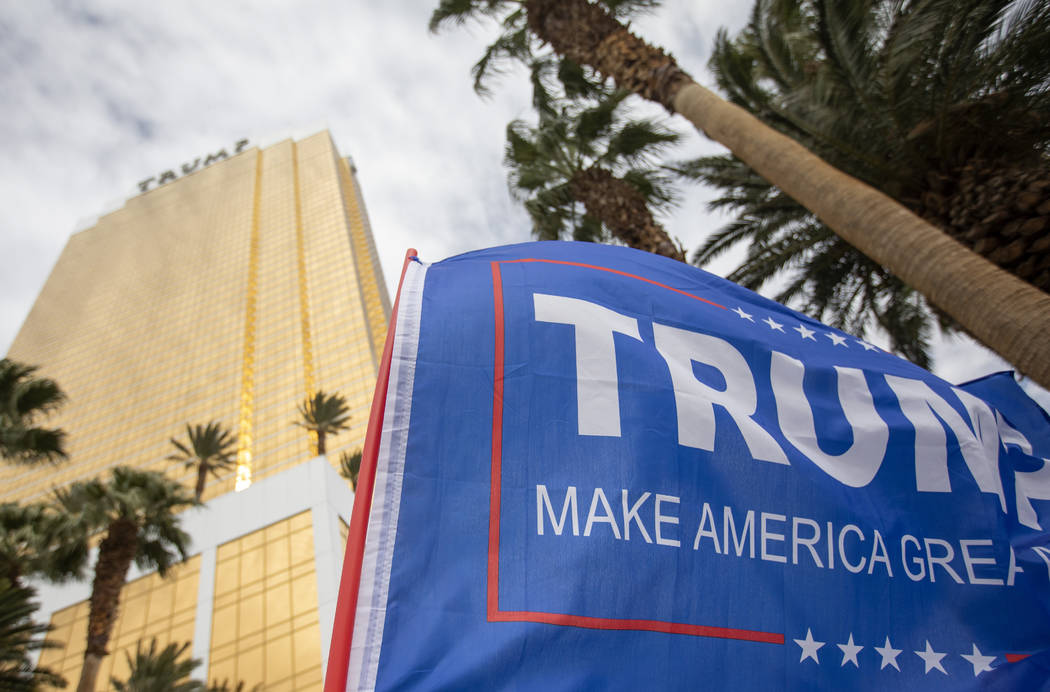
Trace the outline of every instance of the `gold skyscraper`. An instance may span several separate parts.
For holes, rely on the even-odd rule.
[[[261,150],[238,145],[236,154],[209,155],[206,167],[196,160],[141,184],[146,191],[70,239],[9,352],[11,358],[37,366],[64,389],[70,400],[52,421],[69,432],[70,461],[52,468],[0,468],[0,502],[45,499],[55,486],[104,474],[118,464],[165,471],[192,487],[194,473],[166,462],[171,437],[184,437],[186,425],[218,420],[236,434],[238,468],[206,486],[204,507],[186,512],[182,521],[194,539],[191,559],[170,578],[130,574],[97,689],[107,689],[110,674],[122,675],[126,667],[124,651],[140,640],[193,641],[193,655],[206,661],[197,676],[265,684],[265,689],[319,689],[352,493],[332,468],[341,452],[362,446],[390,305],[352,163],[338,154],[326,131],[297,142],[287,140]],[[83,656],[88,584],[42,588],[43,609],[56,629],[50,636],[64,647],[43,652],[41,661],[75,682]],[[351,407],[351,429],[329,440],[327,464],[304,429],[295,426],[297,403],[318,390],[343,394]]]

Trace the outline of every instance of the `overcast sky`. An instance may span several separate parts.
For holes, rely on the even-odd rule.
[[[529,118],[528,93],[520,74],[505,76],[489,99],[481,100],[472,91],[469,69],[495,31],[487,24],[428,34],[427,21],[436,0],[318,0],[231,2],[79,2],[0,0],[0,136],[7,146],[0,162],[0,346],[6,352],[70,234],[136,193],[136,182],[246,137],[259,146],[329,128],[341,153],[354,157],[386,278],[392,290],[406,247],[416,247],[424,260],[433,261],[476,248],[529,240],[529,226],[522,210],[509,198],[501,161],[505,125],[511,118]],[[705,66],[715,32],[722,25],[734,32],[745,22],[750,2],[673,1],[633,24],[638,33],[671,51],[702,84],[712,85]],[[957,383],[1009,367],[986,351],[957,338],[938,346],[936,373]],[[690,250],[726,220],[704,210],[710,192],[694,186],[665,225]],[[677,118],[672,122],[689,135],[683,156],[721,150]]]

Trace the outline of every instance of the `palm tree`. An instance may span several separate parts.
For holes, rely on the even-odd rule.
[[[1050,343],[1042,335],[1050,332],[1050,297],[977,255],[884,194],[829,165],[793,139],[768,126],[736,104],[730,104],[696,83],[668,54],[636,37],[605,7],[622,3],[595,4],[584,0],[442,0],[430,19],[432,30],[449,21],[461,22],[478,15],[500,20],[505,31],[496,44],[525,29],[560,55],[612,78],[620,88],[636,93],[686,117],[695,127],[722,144],[762,176],[808,209],[846,242],[914,288],[973,335],[1043,386],[1050,386]],[[521,59],[512,52],[491,50],[493,58]],[[1040,3],[1030,3],[1026,16],[1041,12]]]
[[[362,450],[357,450],[351,454],[345,451],[340,455],[340,467],[339,472],[345,479],[351,482],[353,490],[356,492],[358,479],[362,457]]]
[[[201,665],[200,659],[183,658],[191,643],[170,643],[158,652],[155,637],[146,649],[141,641],[137,644],[135,658],[126,652],[130,672],[126,681],[111,677],[111,684],[117,692],[241,692],[245,686],[243,681],[233,684],[226,680],[208,685],[190,677],[194,669]],[[257,685],[254,689],[259,689],[262,685]]]
[[[66,433],[59,428],[46,428],[38,425],[39,421],[53,412],[65,401],[65,395],[53,380],[35,376],[38,367],[25,365],[4,357],[0,362],[0,454],[7,462],[30,465],[45,462],[56,462],[68,458],[64,448]]]
[[[1050,127],[1050,54],[1043,47],[1050,38],[1050,12],[1043,12],[1043,23],[1008,23],[996,37],[995,2],[915,3],[893,8],[885,0],[834,6],[823,0],[767,0],[756,3],[749,26],[731,41],[720,31],[710,65],[723,92],[771,126],[799,141],[837,167],[889,195],[960,242],[1045,291],[1050,287],[1050,246],[1045,232],[1050,226]],[[695,257],[704,263],[737,243],[749,243],[747,260],[729,277],[753,289],[782,272],[793,276],[778,300],[794,299],[818,319],[828,312],[835,326],[859,333],[871,319],[886,329],[899,351],[924,365],[921,343],[937,318],[916,294],[836,236],[809,211],[765,181],[740,159],[727,155],[701,158],[686,167],[695,177],[724,190],[713,206],[737,211],[738,218],[706,241]],[[939,50],[943,42],[913,39],[933,29],[952,38],[953,50]],[[910,308],[898,314],[893,310],[903,303]]]
[[[54,508],[44,503],[35,503],[22,506],[14,503],[0,504],[0,578],[5,578],[15,587],[21,586],[23,577],[34,576],[55,582],[61,582],[71,578],[79,578],[88,556],[88,549],[79,527],[70,524],[67,518],[55,512]]]
[[[348,423],[350,418],[348,407],[345,398],[337,393],[329,395],[319,391],[305,400],[297,406],[303,421],[294,421],[294,423],[316,434],[316,453],[323,456],[326,452],[326,435],[333,435],[349,427]]]
[[[221,471],[229,470],[236,465],[235,456],[235,441],[231,432],[214,420],[205,426],[199,425],[191,426],[186,424],[187,445],[171,437],[171,442],[177,451],[165,459],[181,463],[188,468],[196,468],[197,472],[195,495],[198,502],[201,500],[208,472],[218,477]]]
[[[116,467],[109,479],[74,483],[66,489],[56,490],[56,507],[65,514],[70,522],[82,528],[85,542],[91,534],[103,533],[94,570],[87,631],[87,642],[78,692],[93,692],[99,670],[117,614],[118,602],[132,561],[142,569],[155,569],[163,576],[176,562],[185,560],[190,538],[180,527],[177,512],[199,504],[182,485],[157,472],[139,470],[128,467]]]
[[[32,652],[51,647],[56,645],[44,639],[51,626],[35,624],[32,620],[33,613],[37,610],[37,605],[31,600],[36,593],[30,588],[17,586],[0,576],[0,689],[13,692],[38,690],[43,685],[64,688],[67,684],[64,678],[48,669],[35,666],[32,661]]]
[[[157,641],[154,637],[150,642],[148,649],[139,640],[134,658],[129,653],[125,652],[130,672],[127,679],[123,681],[111,676],[111,685],[118,692],[205,692],[206,688],[205,684],[190,677],[195,669],[201,664],[200,660],[183,656],[190,647],[190,643],[169,643],[162,650],[157,651]]]
[[[124,680],[113,677],[109,677],[109,683],[116,692],[242,692],[245,688],[244,680],[232,685],[229,680],[215,681],[209,686],[191,677],[194,669],[201,665],[201,658],[183,658],[190,646],[189,642],[182,644],[169,644],[160,651],[156,650],[156,637],[150,639],[148,650],[141,642],[135,647],[135,655],[125,652],[128,664],[128,677]],[[256,685],[253,690],[261,689],[261,685]]]
[[[702,266],[737,244],[751,240],[745,261],[725,278],[757,291],[777,276],[790,275],[790,279],[773,298],[779,302],[792,305],[818,319],[863,338],[873,325],[888,335],[891,348],[926,369],[932,366],[929,349],[936,326],[951,332],[957,325],[943,314],[930,306],[923,296],[845,242],[794,200],[768,183],[737,158],[728,155],[704,157],[679,164],[678,172],[722,189],[722,195],[708,203],[711,209],[736,211],[737,218],[708,237],[691,259]]]
[[[512,194],[522,201],[533,222],[533,234],[548,241],[568,236],[576,240],[599,241],[613,238],[629,246],[683,261],[684,255],[653,216],[652,210],[667,207],[674,199],[668,177],[651,160],[663,147],[676,143],[680,135],[651,120],[624,118],[621,107],[628,93],[594,87],[595,98],[586,102],[550,99],[542,85],[536,85],[543,102],[536,128],[518,120],[508,124],[505,157]]]

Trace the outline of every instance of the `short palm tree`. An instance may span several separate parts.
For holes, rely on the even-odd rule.
[[[55,582],[61,582],[71,578],[79,578],[88,557],[88,550],[79,527],[72,525],[50,505],[43,503],[20,505],[12,503],[0,504],[0,578],[5,578],[16,587],[21,586],[23,577],[32,576]]]
[[[588,99],[538,97],[539,120],[535,127],[518,120],[508,124],[505,157],[511,193],[522,201],[533,222],[533,234],[547,240],[570,238],[591,241],[615,240],[625,245],[680,260],[685,256],[652,214],[672,204],[674,193],[668,174],[655,163],[655,155],[679,140],[679,135],[653,120],[626,117],[623,106],[628,93],[594,86]],[[534,79],[534,93],[544,94],[544,87]]]
[[[204,426],[199,424],[194,426],[186,425],[186,444],[172,437],[171,442],[177,451],[165,458],[180,463],[189,468],[195,468],[197,472],[195,491],[196,500],[200,501],[205,488],[208,473],[218,477],[221,471],[232,469],[235,465],[235,440],[231,432],[215,420]]]
[[[58,428],[40,427],[39,422],[57,409],[65,400],[65,395],[52,379],[34,376],[38,368],[4,358],[0,362],[0,454],[7,462],[30,465],[45,462],[56,462],[67,458],[65,447],[66,433]]]
[[[56,646],[43,638],[52,627],[33,623],[32,617],[38,606],[31,600],[35,594],[31,588],[17,586],[0,576],[0,689],[12,692],[39,690],[43,685],[64,688],[67,684],[65,679],[51,670],[33,665],[33,652]]]
[[[345,398],[337,393],[327,394],[321,390],[299,404],[298,409],[303,420],[292,422],[307,429],[316,435],[316,454],[321,455],[326,454],[326,436],[336,434],[341,431],[348,429],[350,416],[348,407]]]
[[[246,685],[242,682],[232,683],[227,680],[208,684],[190,677],[194,669],[201,665],[200,659],[184,657],[186,652],[190,647],[190,643],[170,643],[158,652],[155,637],[147,649],[141,640],[137,646],[134,658],[126,652],[130,672],[126,681],[111,677],[111,685],[116,692],[242,692]],[[253,690],[261,689],[261,685],[257,685]]]
[[[109,479],[74,483],[66,489],[56,490],[56,507],[64,513],[70,523],[81,527],[85,542],[92,534],[103,533],[94,570],[87,629],[87,643],[77,692],[93,692],[101,663],[116,619],[120,595],[132,562],[144,569],[155,569],[163,576],[175,563],[186,559],[190,538],[180,527],[178,511],[199,504],[186,488],[161,473],[117,466]]]
[[[352,453],[344,451],[340,456],[340,467],[339,472],[345,479],[351,482],[353,490],[356,492],[362,457],[362,451],[359,449]]]
[[[206,688],[205,684],[191,678],[194,669],[201,665],[201,660],[183,656],[190,647],[190,643],[170,643],[158,651],[155,637],[146,649],[142,641],[138,642],[134,658],[129,652],[125,652],[130,672],[126,680],[121,680],[111,676],[111,686],[118,692],[205,692]]]

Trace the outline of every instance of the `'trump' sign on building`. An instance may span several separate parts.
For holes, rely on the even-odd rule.
[[[575,243],[537,243],[471,253],[431,265],[407,259],[386,357],[389,375],[377,388],[328,670],[328,689],[681,689],[1035,689],[1047,683],[1050,659],[1050,422],[1006,374],[955,387],[893,355],[687,265],[627,249]]]

